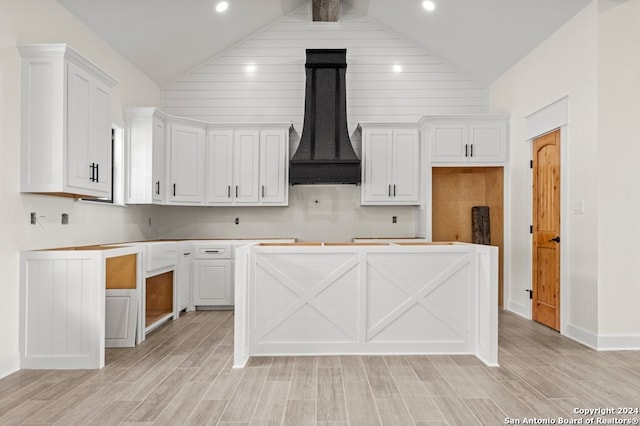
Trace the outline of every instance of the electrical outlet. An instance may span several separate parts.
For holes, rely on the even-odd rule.
[[[61,224],[64,225],[68,225],[69,223],[69,215],[66,213],[62,213],[61,216]]]
[[[36,225],[37,223],[37,216],[36,212],[31,212],[30,215],[30,224],[32,225]]]
[[[240,222],[239,217],[236,217],[234,222],[237,226]]]
[[[397,216],[392,216],[392,223],[396,224],[397,222]]]

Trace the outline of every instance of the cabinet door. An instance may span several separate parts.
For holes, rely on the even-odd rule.
[[[170,201],[177,204],[202,204],[204,196],[204,154],[204,131],[201,129],[179,124],[171,124],[170,156],[171,174]]]
[[[287,205],[287,200],[288,181],[287,174],[287,151],[288,145],[285,131],[271,130],[266,130],[261,132],[260,137],[260,202],[264,204],[268,204]]]
[[[167,182],[165,176],[165,151],[166,147],[165,142],[166,137],[165,130],[165,124],[163,120],[157,117],[153,117],[152,142],[152,199],[154,203],[163,203],[165,200],[165,196],[167,188]]]
[[[363,193],[362,204],[383,202],[386,204],[391,200],[392,192],[392,164],[391,160],[393,140],[393,131],[384,129],[382,130],[366,129],[364,136],[363,157],[364,163],[363,170],[362,189]]]
[[[72,63],[68,63],[67,67],[67,185],[78,189],[82,195],[99,196],[109,196],[111,191],[111,140],[110,99],[109,88],[99,84],[88,73]]]
[[[178,294],[178,310],[188,309],[191,303],[192,273],[191,263],[192,256],[191,252],[183,252],[179,264]]]
[[[235,132],[234,139],[234,165],[233,178],[234,186],[232,189],[232,194],[235,203],[257,203],[259,200],[259,130],[241,130]]]
[[[206,153],[207,159],[207,193],[206,202],[210,204],[231,204],[233,199],[232,197],[233,179],[233,131],[212,131],[208,132]]]
[[[479,124],[469,124],[469,143],[470,147],[469,158],[470,162],[506,162],[506,123],[479,123]]]
[[[194,268],[194,306],[201,306],[232,305],[233,301],[231,274],[231,260],[197,260],[193,262]]]
[[[95,162],[90,159],[89,142],[91,136],[90,127],[90,103],[92,84],[89,74],[74,64],[70,62],[67,66],[67,163],[66,171],[67,175],[67,185],[80,189],[93,189],[94,172]]]
[[[107,197],[111,195],[112,185],[112,132],[110,112],[110,91],[108,87],[98,83],[93,79],[90,89],[90,117],[88,147],[89,158],[92,163],[95,163],[93,187],[97,191]]]
[[[393,132],[393,149],[391,158],[393,178],[392,181],[392,198],[395,203],[419,203],[420,197],[419,184],[420,186],[420,170],[419,163],[420,157],[418,131],[409,129],[411,130],[399,130]]]
[[[431,162],[467,162],[467,157],[469,152],[468,131],[468,124],[453,124],[436,124],[432,125],[429,131],[429,137],[431,148]]]

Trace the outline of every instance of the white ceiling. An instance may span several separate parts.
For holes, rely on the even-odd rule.
[[[224,14],[214,12],[215,0],[57,0],[160,85],[170,82],[193,67],[244,39],[279,18],[306,4],[308,0],[229,0],[230,7]],[[420,0],[342,0],[382,25],[431,53],[458,67],[480,83],[488,85],[571,18],[592,0],[434,0],[437,5],[436,11],[430,14],[422,9]]]

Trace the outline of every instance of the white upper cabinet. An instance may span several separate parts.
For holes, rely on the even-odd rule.
[[[416,205],[420,203],[420,143],[416,126],[398,127],[381,127],[373,125],[362,125],[363,138],[362,157],[362,205]]]
[[[125,132],[126,150],[126,179],[125,204],[161,204],[165,202],[168,185],[165,175],[166,168],[165,164],[166,136],[165,119],[163,114],[153,107],[140,107],[136,108],[127,108],[124,113],[126,124]]]
[[[288,205],[288,150],[289,146],[287,129],[269,129],[261,131],[260,140],[260,200],[263,205]]]
[[[209,130],[207,136],[206,144],[207,174],[207,193],[206,202],[209,204],[227,204],[232,203],[233,171],[233,130]]]
[[[461,117],[429,118],[423,121],[429,135],[430,151],[430,162],[435,163],[447,163],[454,164],[467,163],[488,164],[503,163],[507,161],[507,124],[508,118],[504,116],[465,116]]]
[[[211,205],[287,205],[288,201],[288,130],[284,127],[271,129],[249,128],[228,129],[212,126],[207,135],[206,161],[207,165],[207,191],[206,204]]]
[[[50,193],[54,195],[72,195],[80,197],[107,197],[111,195],[111,168],[112,158],[110,93],[117,81],[65,44],[41,44],[37,45],[22,45],[18,47],[22,58],[22,93],[21,192]]]
[[[166,174],[165,158],[166,146],[166,129],[164,119],[160,117],[153,117],[152,126],[153,126],[152,135],[152,197],[154,203],[161,204],[165,202],[168,185]]]
[[[130,204],[149,204],[243,206],[286,206],[288,202],[288,168],[289,124],[267,125],[248,124],[236,126],[221,124],[210,124],[185,118],[167,115],[152,107],[125,108],[126,134],[126,190],[125,203]]]
[[[173,204],[190,205],[202,205],[204,198],[204,168],[205,164],[204,157],[205,132],[204,128],[196,124],[177,122],[169,122],[170,129],[169,152],[170,157],[169,202]]]
[[[257,203],[259,200],[259,145],[260,139],[258,130],[237,130],[234,135],[234,159],[233,163],[234,167],[234,184],[233,193],[235,203]]]

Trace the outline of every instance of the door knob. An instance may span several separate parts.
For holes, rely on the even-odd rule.
[[[556,237],[549,240],[549,242],[554,242],[558,243],[560,242],[560,238],[561,237],[557,236]]]

